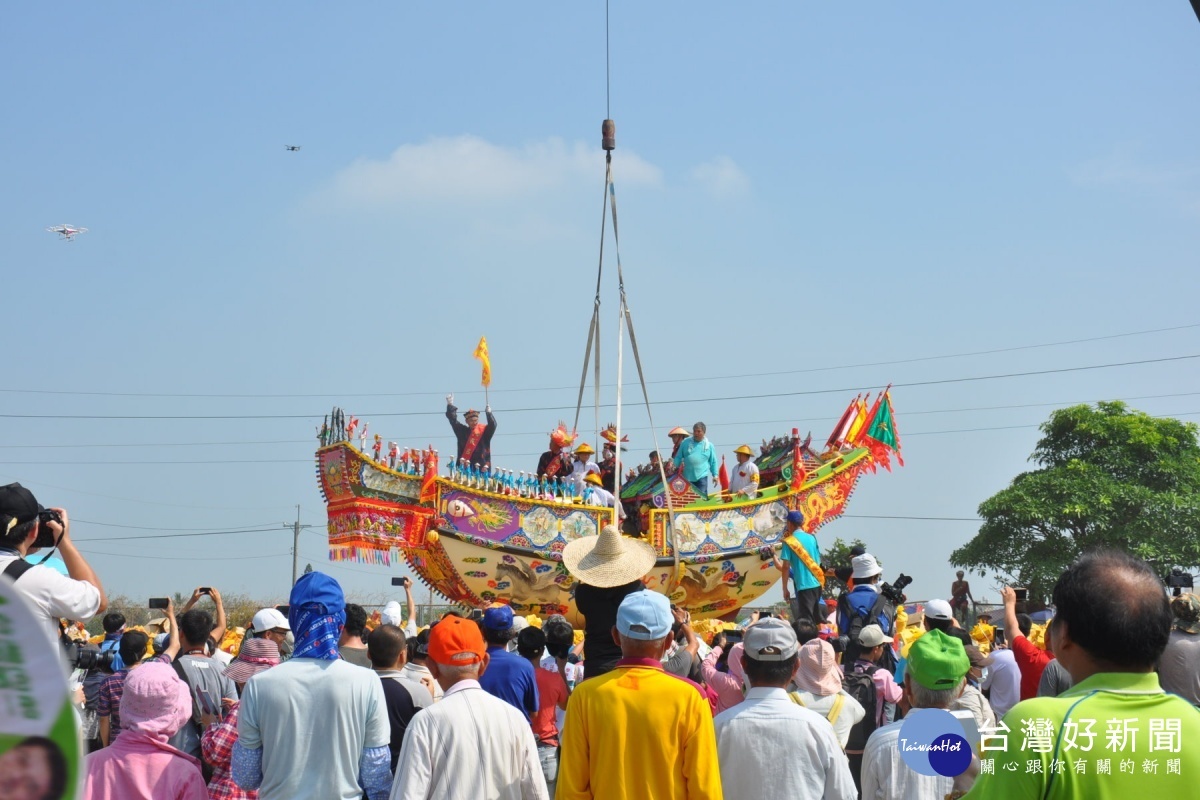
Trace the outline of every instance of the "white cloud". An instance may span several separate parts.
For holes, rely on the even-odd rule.
[[[712,160],[693,167],[689,173],[690,178],[712,196],[720,198],[738,197],[746,195],[750,189],[750,179],[732,159],[727,156],[718,156]]]
[[[335,175],[330,193],[338,204],[369,207],[397,204],[420,203],[460,204],[539,195],[568,187],[600,186],[603,173],[603,151],[580,142],[569,144],[556,137],[515,148],[494,144],[476,136],[466,135],[454,137],[435,137],[419,144],[402,144],[385,160],[359,159]],[[619,183],[661,186],[662,171],[628,151],[622,151],[614,169]]]

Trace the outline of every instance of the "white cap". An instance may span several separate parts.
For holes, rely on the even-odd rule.
[[[882,569],[873,555],[866,553],[860,556],[857,556],[851,559],[853,570],[852,576],[854,580],[860,580],[869,578],[882,573]]]
[[[953,615],[951,607],[947,601],[939,599],[928,600],[924,605],[924,616],[929,619],[942,620],[948,621],[952,619]]]
[[[281,612],[273,608],[265,608],[256,613],[253,618],[252,625],[255,631],[260,633],[275,629],[291,630],[288,620]]]

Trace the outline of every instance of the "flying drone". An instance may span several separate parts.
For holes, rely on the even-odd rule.
[[[292,152],[296,152],[301,149],[301,145],[285,145],[286,150]]]
[[[77,227],[67,224],[61,224],[63,225],[47,227],[45,231],[58,234],[63,241],[73,241],[75,236],[89,232],[86,227]]]

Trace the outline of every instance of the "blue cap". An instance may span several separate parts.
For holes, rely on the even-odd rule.
[[[652,641],[665,638],[671,632],[674,620],[668,599],[665,595],[647,590],[632,592],[622,600],[617,613],[616,626],[621,635],[635,640]]]
[[[297,626],[297,612],[304,610],[313,610],[319,608],[323,614],[335,615],[345,612],[345,600],[343,591],[337,580],[326,574],[314,571],[302,575],[293,587],[289,599],[289,624],[294,630]]]
[[[510,606],[506,605],[499,605],[485,610],[483,616],[483,624],[486,629],[493,631],[501,632],[509,630],[513,625],[513,612]]]
[[[802,512],[798,510],[792,510],[787,515],[787,522],[792,524],[801,525],[805,522],[805,518]]]

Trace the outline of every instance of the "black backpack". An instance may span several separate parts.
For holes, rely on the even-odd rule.
[[[873,665],[860,669],[854,664],[843,676],[842,687],[844,691],[858,701],[865,711],[864,717],[850,729],[845,750],[849,752],[862,752],[871,733],[875,731],[878,709],[876,688],[871,675],[881,667]]]

